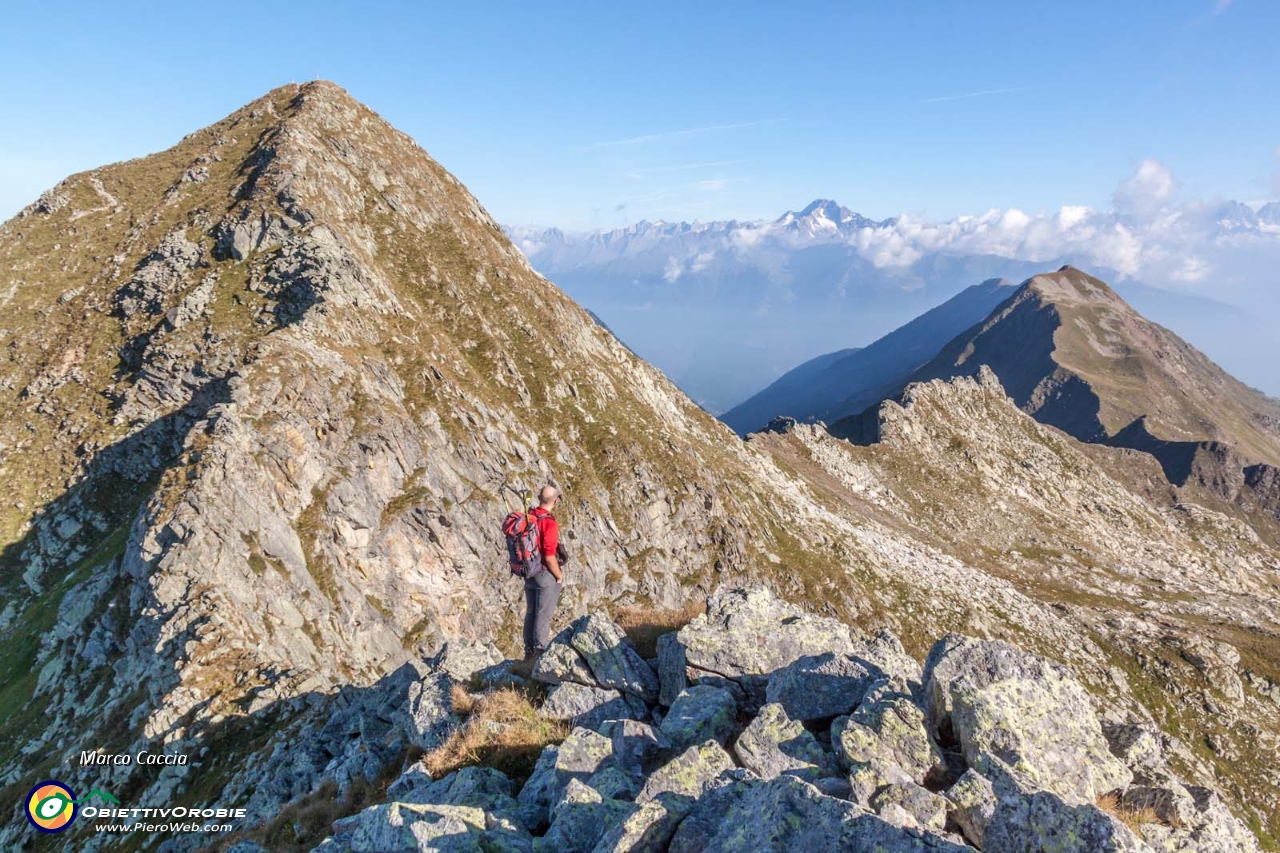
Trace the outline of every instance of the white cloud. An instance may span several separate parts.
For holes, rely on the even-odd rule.
[[[663,275],[663,279],[669,283],[673,283],[681,277],[684,271],[681,261],[677,258],[673,256],[668,258]]]
[[[1172,173],[1167,166],[1154,159],[1142,160],[1134,175],[1120,184],[1113,196],[1113,203],[1117,212],[1141,215],[1150,215],[1158,210],[1173,197],[1177,187]]]

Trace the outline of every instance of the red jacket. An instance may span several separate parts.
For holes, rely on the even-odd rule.
[[[558,543],[558,524],[555,518],[548,510],[540,506],[532,510],[538,521],[540,550],[545,562],[545,557],[556,556]]]

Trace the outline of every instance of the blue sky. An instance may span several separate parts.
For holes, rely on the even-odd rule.
[[[164,148],[277,85],[320,77],[336,81],[411,135],[465,182],[495,216],[506,223],[610,228],[642,218],[769,217],[824,195],[877,218],[906,211],[938,219],[999,206],[1048,211],[1066,203],[1106,207],[1116,187],[1146,158],[1165,165],[1186,195],[1258,200],[1280,196],[1280,65],[1275,52],[1280,3],[1195,1],[1155,3],[812,3],[799,10],[752,3],[610,4],[340,4],[336,3],[64,4],[7,3],[0,38],[0,218],[6,218],[68,173]]]

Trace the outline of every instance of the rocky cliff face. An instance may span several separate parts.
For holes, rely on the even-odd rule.
[[[9,803],[50,776],[140,805],[204,798],[246,807],[257,823],[330,784],[347,793],[398,769],[412,749],[430,749],[450,726],[436,656],[471,640],[493,640],[489,663],[516,650],[519,586],[504,575],[497,523],[523,490],[551,480],[567,492],[561,518],[574,557],[564,616],[625,606],[676,606],[737,578],[757,578],[826,618],[895,631],[918,658],[944,630],[1012,639],[1075,667],[1115,721],[1165,718],[1186,728],[1188,780],[1216,787],[1255,829],[1274,832],[1275,783],[1239,775],[1253,756],[1275,751],[1274,611],[1276,555],[1243,525],[1200,506],[1175,507],[1138,465],[1133,480],[1106,486],[1107,502],[1090,504],[1090,456],[1067,438],[1036,458],[1076,460],[1042,472],[991,449],[988,505],[1019,508],[989,536],[965,513],[965,497],[912,480],[911,454],[936,466],[937,484],[970,482],[971,470],[952,457],[947,405],[902,422],[917,445],[876,450],[886,467],[872,474],[843,458],[865,452],[829,438],[800,451],[801,431],[740,442],[529,267],[467,190],[417,146],[334,85],[319,83],[281,88],[163,153],[71,177],[0,229],[0,472],[3,579],[0,753]],[[1069,530],[1084,516],[1114,539],[1092,559],[1116,560],[1115,576],[1173,585],[1156,618],[1093,605],[1119,588],[1054,552],[1017,546],[1019,525]],[[133,752],[144,748],[189,754],[193,767],[79,767],[80,751]],[[988,388],[1000,442],[1041,429]],[[193,838],[134,837],[124,849],[192,849]],[[0,843],[38,847],[16,811]],[[1024,507],[1022,493],[1054,487],[1089,510],[1047,498]],[[1217,597],[1204,604],[1179,578],[1188,565]],[[1225,708],[1231,723],[1198,742],[1210,706]],[[1201,623],[1161,623],[1176,608],[1200,612]],[[83,849],[119,849],[109,838],[83,833]],[[1159,656],[1134,640],[1146,630],[1161,641]],[[958,383],[951,404],[968,407],[969,385]],[[964,435],[986,441],[976,421]]]

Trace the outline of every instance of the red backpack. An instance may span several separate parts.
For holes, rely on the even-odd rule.
[[[505,519],[502,525],[502,531],[506,539],[510,570],[513,576],[523,578],[529,578],[544,570],[542,558],[538,517],[532,510],[511,512]]]

